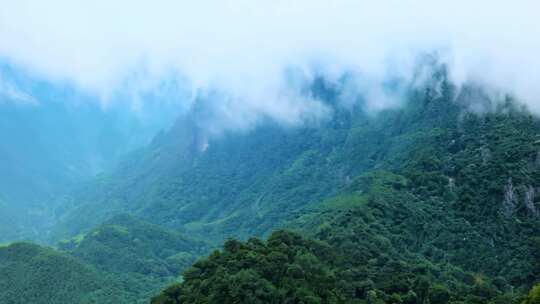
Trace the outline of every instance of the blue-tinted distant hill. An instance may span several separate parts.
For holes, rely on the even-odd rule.
[[[169,126],[180,110],[171,102],[152,100],[156,97],[148,96],[139,101],[137,109],[131,106],[132,98],[121,96],[114,97],[105,104],[98,97],[79,91],[68,84],[45,82],[26,74],[22,70],[3,64],[0,68],[0,173],[0,240],[29,239],[39,239],[46,235],[48,226],[62,213],[66,203],[63,194],[77,184],[91,178],[106,168],[113,166],[118,158],[128,152],[148,144],[153,136],[160,130]]]

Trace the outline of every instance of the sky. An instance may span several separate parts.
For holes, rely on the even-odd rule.
[[[192,98],[178,102],[191,103],[203,92],[218,92],[224,99],[216,104],[217,109],[234,128],[242,128],[268,116],[286,124],[294,124],[308,117],[326,115],[325,106],[300,92],[301,84],[321,74],[330,81],[336,81],[345,73],[358,75],[356,85],[367,98],[367,107],[376,110],[399,104],[399,100],[385,95],[381,88],[385,81],[395,77],[412,81],[418,54],[436,52],[449,67],[451,79],[458,85],[474,82],[494,90],[514,95],[536,112],[540,114],[540,2],[535,0],[521,1],[465,1],[389,0],[385,1],[339,0],[262,0],[184,1],[162,0],[100,0],[88,1],[66,0],[0,0],[0,61],[8,63],[40,79],[61,84],[67,83],[82,91],[97,95],[100,103],[115,102],[113,97],[120,92],[138,99],[146,93],[161,90],[164,82],[190,92]],[[4,80],[0,69],[0,89],[27,101],[33,101],[33,97]]]

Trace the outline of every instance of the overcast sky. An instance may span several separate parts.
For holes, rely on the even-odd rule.
[[[81,90],[97,94],[105,100],[116,90],[151,90],[156,84],[173,75],[193,88],[217,90],[231,97],[224,112],[241,112],[249,120],[264,115],[291,122],[306,114],[324,112],[318,103],[299,96],[285,72],[291,69],[309,79],[316,71],[333,80],[346,71],[359,73],[371,107],[382,108],[394,102],[377,93],[379,84],[390,76],[411,77],[414,61],[419,53],[437,51],[450,66],[452,79],[459,84],[470,80],[516,95],[540,113],[540,1],[462,1],[410,1],[282,0],[174,1],[100,0],[86,1],[64,0],[0,0],[0,59],[50,82],[71,83]]]

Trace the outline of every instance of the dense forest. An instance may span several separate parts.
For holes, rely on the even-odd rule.
[[[470,86],[458,90],[447,78],[445,66],[437,68],[424,85],[408,89],[403,106],[374,114],[366,111],[361,101],[349,108],[340,103],[340,88],[318,77],[311,85],[307,94],[324,101],[333,111],[331,117],[298,127],[285,127],[269,121],[247,132],[208,133],[203,122],[212,117],[212,100],[201,100],[191,112],[180,117],[169,131],[159,133],[149,145],[126,155],[118,165],[73,190],[46,241],[57,249],[17,242],[0,248],[1,297],[5,303],[146,303],[163,304],[186,303],[412,303],[534,304],[540,301],[540,253],[540,119],[508,95],[494,101],[480,87]],[[33,280],[20,277],[20,273],[32,274]]]
[[[386,143],[370,143],[365,136],[365,126],[355,128],[355,116],[345,116],[344,123],[351,126],[342,146],[333,144],[332,158],[321,153],[322,149],[308,151],[293,163],[299,188],[292,187],[295,193],[310,193],[292,201],[302,206],[280,219],[279,225],[323,243],[314,245],[294,233],[273,233],[266,244],[254,238],[243,244],[232,241],[225,242],[224,251],[212,253],[209,258],[198,262],[184,273],[184,282],[170,288],[154,299],[154,303],[197,303],[216,302],[217,298],[233,303],[239,299],[235,292],[241,289],[244,303],[267,303],[274,299],[278,303],[484,303],[518,303],[539,278],[540,272],[540,230],[537,197],[539,120],[510,99],[494,105],[475,87],[454,97],[452,86],[442,78],[439,92],[433,92],[430,88],[412,95],[411,103],[403,110],[381,114],[385,118],[375,122],[383,125],[369,127],[369,131],[385,133],[371,138]],[[315,183],[331,178],[335,181],[340,177],[329,171],[311,169],[328,167],[338,169],[329,162],[341,165],[341,173],[345,178],[317,202],[305,202],[306,196],[324,188]],[[485,112],[476,113],[463,109],[470,101],[485,103]],[[362,158],[371,160],[374,167],[354,170],[363,163],[353,161]],[[318,275],[322,278],[310,283],[310,278]],[[362,149],[374,149],[361,156]],[[355,139],[353,130],[362,134]],[[301,192],[302,187],[314,189]],[[350,146],[356,139],[358,146]]]
[[[207,251],[205,243],[191,239],[180,234],[136,219],[128,215],[118,215],[87,233],[59,243],[56,250],[28,243],[14,243],[0,247],[0,287],[0,303],[148,303],[147,299],[162,289],[164,284],[173,282],[181,271],[193,263],[196,257]]]

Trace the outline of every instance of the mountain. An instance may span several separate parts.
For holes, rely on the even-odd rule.
[[[194,262],[197,257],[209,251],[208,246],[205,242],[192,239],[181,234],[137,219],[128,215],[118,215],[95,228],[89,232],[74,239],[64,241],[59,244],[60,249],[92,265],[101,270],[128,277],[133,275],[157,278],[156,284],[161,284],[163,280],[173,278]]]
[[[540,277],[540,243],[537,237],[540,231],[540,220],[537,213],[538,200],[531,192],[538,186],[537,143],[540,121],[526,111],[509,103],[497,110],[479,115],[465,112],[456,117],[455,123],[432,131],[410,150],[405,163],[398,169],[378,169],[355,176],[337,195],[306,207],[284,224],[287,228],[323,242],[329,252],[320,267],[331,274],[327,288],[336,295],[332,299],[312,293],[306,293],[317,303],[519,303],[521,297]],[[185,281],[166,290],[154,299],[154,303],[195,303],[218,298],[225,299],[238,288],[274,291],[294,302],[306,301],[303,295],[285,290],[295,282],[278,283],[290,277],[288,269],[256,255],[278,254],[289,247],[287,267],[296,267],[294,258],[313,248],[297,248],[285,240],[277,245],[273,234],[267,242],[273,247],[260,249],[257,239],[234,247],[226,243],[223,253],[215,253],[197,263],[184,274]],[[246,292],[243,296],[250,297],[245,303],[267,303],[264,294]],[[304,288],[320,290],[315,283]],[[247,274],[253,275],[246,281],[241,281]],[[265,269],[276,270],[269,273]]]
[[[478,114],[459,110],[460,105],[449,98],[427,99],[420,111],[411,122],[429,125],[429,121],[439,121],[436,126],[414,134],[416,145],[408,145],[405,161],[400,166],[382,165],[375,169],[353,176],[347,184],[339,188],[338,194],[306,206],[290,217],[282,226],[318,241],[327,251],[316,250],[314,245],[299,245],[310,240],[297,241],[299,236],[289,232],[272,235],[267,242],[251,239],[246,243],[226,243],[223,250],[197,262],[184,273],[184,282],[170,287],[154,298],[153,303],[182,303],[217,302],[218,298],[229,304],[239,300],[243,303],[269,303],[268,297],[281,299],[277,303],[518,303],[530,288],[540,280],[540,255],[538,201],[536,194],[539,181],[537,160],[540,120],[510,100],[487,112]],[[325,278],[311,284],[308,279],[313,268],[306,268],[295,259],[311,253],[311,263]],[[322,282],[330,295],[318,293]],[[291,276],[292,269],[299,272],[299,277]],[[298,287],[296,280],[308,286]],[[280,255],[283,260],[273,260]],[[238,295],[237,290],[246,290]]]
[[[153,299],[151,303],[197,303],[201,302],[214,303],[333,303],[338,301],[339,297],[335,288],[336,282],[335,272],[329,264],[334,256],[330,247],[320,242],[304,239],[300,236],[282,231],[273,233],[265,243],[254,237],[245,243],[232,240],[226,242],[223,251],[216,251],[207,259],[197,262],[184,276],[185,282],[167,289],[163,294]]]
[[[378,168],[396,168],[406,161],[408,151],[424,138],[430,136],[432,128],[441,127],[453,119],[448,115],[458,112],[458,107],[450,105],[444,108],[436,104],[424,110],[425,100],[411,92],[410,101],[405,109],[385,111],[376,115],[365,111],[361,104],[352,108],[346,108],[339,103],[339,89],[319,79],[312,85],[311,94],[326,101],[329,108],[333,109],[333,116],[325,120],[310,122],[296,128],[287,128],[272,122],[264,122],[253,130],[242,132],[226,132],[217,136],[207,131],[204,124],[211,116],[213,100],[202,100],[194,110],[178,120],[174,127],[156,137],[150,146],[128,157],[116,171],[106,174],[72,198],[79,205],[62,218],[56,230],[57,238],[87,230],[116,213],[127,212],[154,223],[188,232],[219,243],[228,237],[246,237],[266,235],[290,216],[306,206],[338,193],[340,188],[346,186],[355,175]]]
[[[108,106],[99,104],[96,97],[81,92],[69,86],[42,81],[14,67],[0,63],[0,133],[0,201],[0,213],[10,220],[0,222],[0,241],[17,240],[45,240],[49,229],[68,207],[70,203],[66,195],[84,181],[92,180],[96,174],[113,167],[124,154],[146,145],[159,130],[167,128],[178,111],[173,109],[164,102],[151,103],[151,106],[141,105],[139,112],[125,109],[127,101],[117,100],[115,104]]]
[[[210,251],[208,245],[204,242],[192,239],[181,234],[140,220],[126,214],[115,216],[87,233],[59,243],[58,248],[85,264],[97,269],[118,283],[121,287],[123,292],[139,302],[143,303],[164,286],[172,282],[200,256]]]
[[[74,239],[61,242],[57,250],[28,243],[15,243],[0,248],[0,288],[0,303],[147,303],[150,297],[165,286],[177,280],[177,276],[197,259],[196,258],[209,250],[206,244],[142,221],[127,215],[118,215],[85,235],[81,235]]]
[[[63,303],[129,303],[129,297],[122,293],[118,284],[103,277],[101,273],[94,268],[84,264],[70,256],[45,247],[27,243],[16,243],[0,248],[0,298],[1,303],[34,303],[38,304]]]
[[[144,222],[128,215],[118,215],[107,221],[86,234],[73,239],[59,243],[59,248],[102,270],[122,274],[129,274],[134,273],[158,277],[176,277],[180,271],[191,265],[198,256],[208,251],[207,246],[204,242],[192,239],[174,231],[170,231],[159,226]]]
[[[445,69],[441,66],[425,83],[407,89],[401,106],[374,113],[367,111],[360,100],[353,107],[341,104],[341,87],[318,78],[308,89],[308,96],[323,100],[332,113],[329,117],[294,127],[286,127],[271,121],[262,121],[250,130],[214,132],[209,128],[217,114],[212,112],[219,96],[200,101],[189,113],[180,116],[172,128],[157,135],[149,145],[126,155],[116,167],[101,174],[69,194],[68,204],[52,231],[50,241],[62,240],[58,246],[61,252],[102,273],[124,287],[118,294],[144,301],[155,293],[154,303],[430,303],[519,303],[540,278],[540,195],[540,119],[508,95],[494,100],[483,88],[471,85],[458,89],[448,79]],[[223,244],[223,248],[189,266],[193,261]],[[173,282],[175,276],[180,280],[159,294],[157,290]]]

